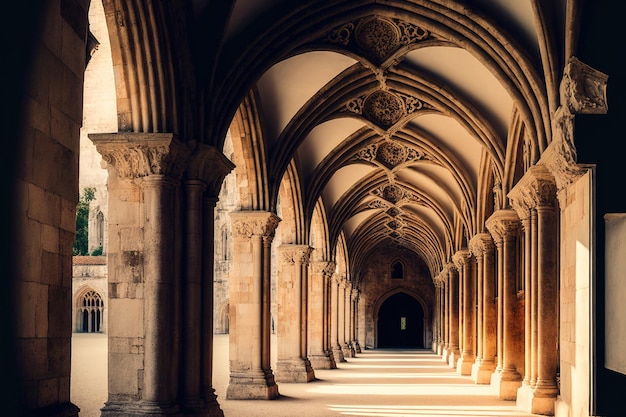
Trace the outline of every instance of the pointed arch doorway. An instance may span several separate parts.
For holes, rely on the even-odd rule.
[[[424,312],[422,306],[418,300],[403,291],[392,295],[381,304],[378,314],[377,327],[378,342],[377,344],[378,348],[400,348],[419,349],[424,348]]]

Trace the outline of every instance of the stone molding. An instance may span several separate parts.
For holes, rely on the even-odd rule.
[[[497,246],[505,237],[512,237],[517,235],[520,223],[520,219],[515,210],[511,209],[505,209],[503,210],[499,210],[493,213],[486,221],[486,226],[493,238],[493,239]]]
[[[545,166],[536,166],[531,167],[515,186],[508,194],[509,199],[513,208],[522,220],[530,218],[531,214],[531,210],[540,207],[554,207],[556,203],[557,188],[555,180],[553,176]]]
[[[281,219],[273,213],[261,211],[239,211],[230,213],[232,232],[234,237],[245,238],[249,239],[254,235],[266,237],[273,237],[276,229]]]
[[[90,138],[105,162],[115,168],[119,177],[126,179],[133,179],[145,177],[152,175],[161,175],[180,180],[191,152],[185,144],[177,140],[175,135],[171,133],[106,133],[104,134],[88,134]]]

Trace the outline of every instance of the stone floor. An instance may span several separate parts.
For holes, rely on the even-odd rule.
[[[225,417],[330,417],[353,416],[388,417],[422,417],[427,416],[446,417],[491,416],[528,417],[533,415],[518,411],[513,402],[499,400],[493,393],[490,387],[474,384],[469,377],[461,376],[442,362],[439,357],[428,351],[378,350],[365,350],[355,358],[350,358],[334,370],[316,370],[316,380],[307,384],[279,383],[280,398],[269,401],[243,400],[227,400],[225,396],[228,380],[228,335],[215,335],[214,386]],[[73,341],[72,401],[81,408],[80,417],[99,417],[99,410],[106,400],[106,335],[96,334],[74,334]]]

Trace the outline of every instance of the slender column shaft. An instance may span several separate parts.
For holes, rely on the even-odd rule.
[[[483,363],[489,361],[493,363],[497,354],[497,312],[495,286],[496,275],[494,253],[493,247],[490,246],[486,251],[484,257],[484,279],[483,302],[483,310],[484,314],[483,325]]]
[[[217,200],[215,197],[205,196],[203,200],[202,239],[202,286],[201,291],[202,297],[201,336],[201,388],[203,397],[207,404],[211,404],[210,408],[214,410],[212,415],[219,415],[217,402],[212,380],[213,372],[213,350],[214,286],[214,218],[214,212]]]
[[[161,175],[151,175],[143,179],[144,206],[145,210],[144,241],[145,297],[144,301],[145,315],[144,370],[144,387],[142,395],[145,402],[158,404],[170,401],[170,380],[171,370],[168,365],[171,357],[171,337],[173,329],[172,317],[174,313],[171,309],[173,304],[174,285],[173,281],[175,260],[174,252],[170,246],[174,239],[174,224],[163,217],[174,212],[173,200],[176,183]]]
[[[459,289],[458,284],[459,282],[458,273],[455,267],[451,267],[449,270],[449,283],[450,289],[449,293],[450,317],[450,340],[449,351],[454,354],[457,354],[459,350],[459,313],[458,315],[459,307],[459,295],[458,297]]]
[[[533,387],[536,383],[537,375],[538,332],[538,250],[538,234],[537,211],[533,209],[530,211],[531,245],[531,295],[530,301],[531,309],[530,313],[531,317],[531,369],[530,367],[531,374],[529,382]],[[552,247],[550,250],[554,250]]]
[[[530,385],[532,380],[533,357],[532,334],[532,308],[531,297],[534,291],[532,284],[532,270],[531,266],[532,248],[531,235],[532,237],[531,223],[529,218],[522,218],[522,225],[524,232],[524,317],[525,345],[524,349],[525,353],[525,367],[523,385]]]
[[[202,250],[202,194],[206,187],[203,182],[196,180],[186,180],[183,187],[186,199],[185,214],[186,221],[185,234],[186,239],[185,250],[186,257],[185,262],[185,276],[183,286],[184,301],[183,306],[183,353],[182,357],[183,383],[183,404],[187,407],[198,407],[202,405],[201,394],[201,326],[198,326],[198,317],[202,318],[201,264]]]
[[[558,329],[557,284],[558,271],[557,266],[557,257],[558,251],[555,252],[557,231],[556,222],[556,215],[554,207],[543,206],[537,208],[538,230],[539,242],[538,263],[538,358],[536,389],[556,391],[556,378]]]

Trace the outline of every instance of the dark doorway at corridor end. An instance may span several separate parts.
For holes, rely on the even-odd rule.
[[[423,341],[424,337],[424,313],[421,305],[415,298],[405,293],[400,292],[389,297],[381,306],[378,315],[378,348],[400,348],[419,349],[424,348]]]

